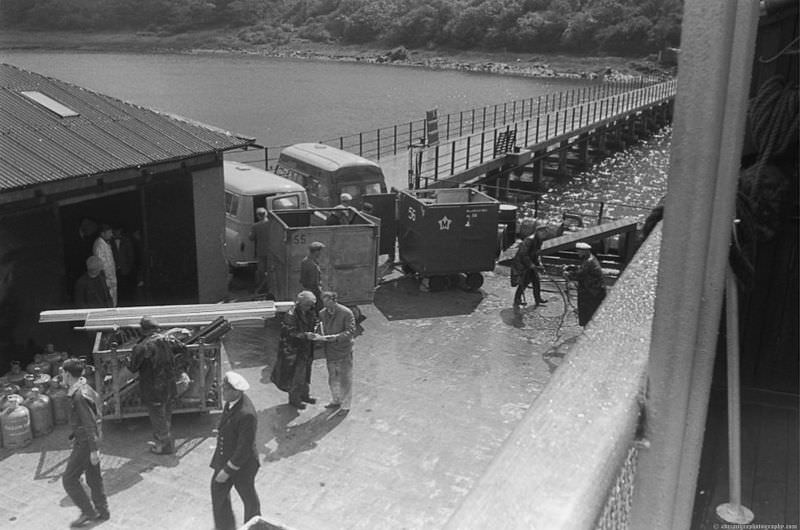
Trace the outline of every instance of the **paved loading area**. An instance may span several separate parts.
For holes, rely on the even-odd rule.
[[[478,293],[457,290],[429,293],[408,277],[383,284],[376,292],[374,304],[360,307],[367,318],[356,341],[353,406],[348,416],[333,416],[323,405],[328,402],[327,372],[323,358],[314,362],[311,393],[320,401],[300,412],[287,404],[286,395],[269,383],[269,368],[275,357],[279,326],[272,320],[263,328],[236,328],[224,338],[227,363],[251,382],[249,394],[259,412],[258,445],[263,463],[256,482],[265,520],[294,529],[429,529],[442,527],[478,479],[543,387],[580,331],[575,316],[553,282],[542,283],[549,305],[514,312],[507,267],[498,266]],[[215,443],[214,429],[219,414],[174,415],[173,426],[178,445],[175,456],[156,456],[149,452],[150,427],[147,418],[105,423],[102,467],[112,515],[111,520],[92,526],[104,529],[212,529],[209,462]],[[70,450],[67,427],[59,425],[54,432],[17,451],[0,451],[0,527],[27,529],[65,528],[79,513],[63,491],[60,479]],[[242,507],[234,492],[234,510],[241,523]]]

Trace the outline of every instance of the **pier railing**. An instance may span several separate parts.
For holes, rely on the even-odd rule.
[[[427,148],[420,148],[415,156],[415,181],[422,187],[485,163],[499,156],[505,156],[506,152],[498,153],[496,149],[500,135],[513,136],[518,146],[534,150],[545,149],[547,145],[597,129],[629,115],[670,100],[674,97],[676,88],[675,79],[637,87],[632,86],[627,90],[616,92],[594,94],[586,98],[567,98],[552,108],[545,104],[546,111],[495,127],[490,127],[475,134],[471,134]]]
[[[645,76],[622,80],[606,81],[553,93],[445,114],[438,117],[439,143],[446,142],[487,131],[504,130],[509,125],[533,120],[537,117],[581,107],[593,101],[615,101],[625,94],[662,84],[658,78]],[[383,158],[403,154],[413,145],[422,145],[426,137],[426,122],[424,118],[318,141],[376,161]],[[262,165],[268,169],[274,166],[281,150],[289,144],[272,146],[261,146],[248,155],[239,159],[244,162]],[[477,141],[473,141],[472,146],[477,145]]]

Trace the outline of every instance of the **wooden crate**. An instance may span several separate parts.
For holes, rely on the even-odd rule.
[[[109,339],[110,333],[97,332],[93,350],[95,387],[103,400],[102,419],[117,419],[146,416],[148,411],[141,400],[138,383],[127,367],[135,341],[127,341],[118,347]],[[222,377],[221,359],[223,346],[219,341],[214,343],[188,345],[185,355],[189,359],[187,372],[192,381],[188,389],[176,399],[172,413],[202,412],[222,409],[222,398],[220,388]]]

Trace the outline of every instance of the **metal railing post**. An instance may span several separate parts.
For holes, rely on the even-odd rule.
[[[533,143],[538,143],[539,141],[540,121],[540,115],[537,115],[536,120],[536,126],[535,135],[536,135],[535,139]]]
[[[363,133],[359,132],[359,156],[363,156]]]
[[[393,153],[395,155],[397,155],[397,146],[398,142],[397,135],[397,125],[394,125],[393,130],[393,146],[394,144]]]
[[[466,156],[465,169],[469,169],[470,157],[471,137],[472,136],[468,136],[467,138],[466,149]]]
[[[482,164],[484,160],[485,137],[485,131],[484,131],[482,133],[481,131],[481,136],[480,157],[480,163]]]
[[[439,159],[439,145],[438,143],[435,147],[434,156],[434,182],[438,181]]]
[[[378,128],[376,133],[377,147],[377,159],[380,160],[381,154],[381,143],[380,128]]]
[[[455,159],[456,147],[456,143],[454,140],[451,145],[451,162],[450,175],[453,175],[455,172]]]

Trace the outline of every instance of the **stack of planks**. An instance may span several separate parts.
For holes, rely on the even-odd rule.
[[[222,317],[228,322],[247,325],[262,325],[265,319],[274,317],[278,312],[286,312],[293,306],[292,302],[255,301],[230,303],[175,305],[84,309],[49,310],[40,312],[40,323],[84,321],[84,326],[75,326],[75,330],[98,331],[108,330],[124,327],[138,328],[140,319],[144,316],[149,316],[155,319],[162,328],[175,327],[197,327],[210,325],[217,318]]]

